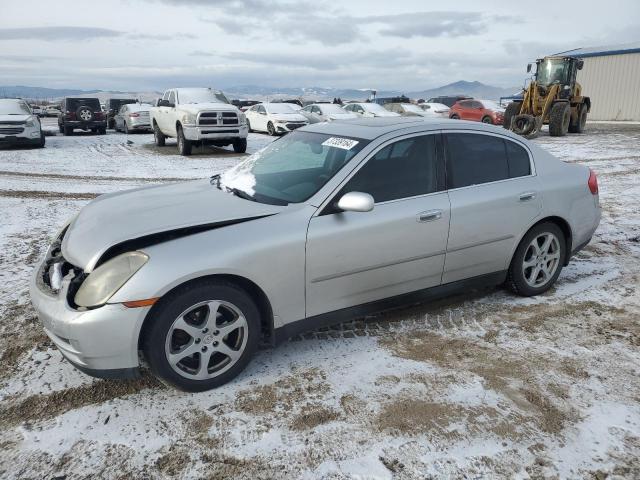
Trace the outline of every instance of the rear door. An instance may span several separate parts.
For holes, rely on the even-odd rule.
[[[449,199],[444,187],[444,166],[439,151],[440,135],[435,133],[408,136],[389,142],[378,149],[345,183],[324,209],[311,219],[308,227],[306,281],[307,317],[439,285],[441,281],[449,224]],[[352,191],[366,192],[374,196],[375,206],[371,212],[341,212],[332,207],[342,195]]]
[[[538,179],[535,175],[535,169],[529,152],[523,144],[502,136],[477,132],[461,131],[444,134],[447,166],[447,183],[451,205],[451,221],[443,279],[443,284],[507,269],[517,240],[540,214],[542,206]]]

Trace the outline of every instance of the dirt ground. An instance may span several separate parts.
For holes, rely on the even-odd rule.
[[[604,218],[591,244],[564,269],[555,288],[539,298],[518,298],[499,288],[473,292],[424,305],[415,305],[306,334],[274,349],[263,349],[240,377],[219,390],[190,395],[168,389],[148,375],[134,382],[95,380],[74,370],[56,351],[43,332],[28,299],[28,278],[56,231],[64,221],[97,194],[141,186],[209,176],[237,163],[244,156],[220,149],[200,149],[190,158],[177,157],[174,144],[161,149],[152,145],[152,135],[49,136],[44,150],[0,150],[0,478],[48,479],[131,478],[356,479],[503,478],[640,478],[640,125],[589,124],[587,133],[554,139],[545,134],[534,140],[564,161],[586,164],[598,173]],[[251,134],[248,149],[252,153],[272,140],[268,136]]]

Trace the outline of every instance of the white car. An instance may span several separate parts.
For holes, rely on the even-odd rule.
[[[0,145],[28,145],[41,148],[45,146],[45,139],[38,116],[33,113],[30,107],[24,100],[18,99],[0,99]]]
[[[348,112],[354,113],[358,116],[363,117],[397,117],[401,116],[398,113],[390,112],[380,105],[375,103],[361,102],[363,103],[350,103],[343,108]]]
[[[251,107],[246,111],[247,123],[250,131],[255,131],[266,132],[270,135],[275,135],[287,133],[308,124],[307,118],[299,113],[288,103],[261,103]]]
[[[447,105],[440,103],[432,103],[427,102],[419,104],[419,107],[426,112],[431,116],[435,116],[439,117],[448,118],[449,116],[450,109]]]
[[[432,116],[417,105],[410,103],[401,103],[388,103],[383,106],[386,110],[400,114],[402,116],[417,117],[421,117]]]
[[[61,111],[59,107],[53,106],[47,106],[43,113],[43,116],[48,117],[52,117],[57,118],[61,113]]]
[[[347,111],[337,104],[311,104],[300,110],[300,113],[306,117],[309,121],[309,123],[317,123],[327,121],[342,120],[355,118],[359,118],[355,113]]]

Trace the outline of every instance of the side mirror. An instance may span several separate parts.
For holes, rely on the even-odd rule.
[[[158,106],[161,107],[171,107],[171,108],[175,107],[175,104],[172,103],[168,100],[163,99],[158,102]]]
[[[374,206],[374,198],[369,194],[362,192],[350,192],[343,195],[337,203],[338,208],[343,211],[366,212],[373,210]]]
[[[576,66],[578,70],[582,70],[584,63],[584,61],[580,59],[580,60],[577,61]]]
[[[530,73],[532,68],[532,64],[530,62],[527,66],[527,73]]]

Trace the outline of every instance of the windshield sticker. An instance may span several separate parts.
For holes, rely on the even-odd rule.
[[[350,150],[360,142],[352,139],[347,138],[335,137],[331,137],[322,143],[323,146],[338,148],[346,150]]]

